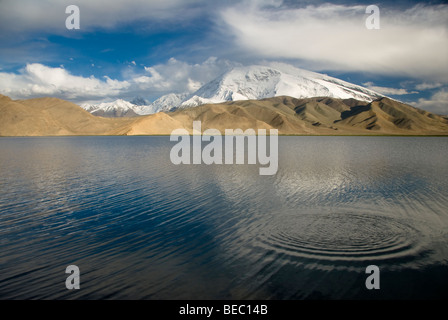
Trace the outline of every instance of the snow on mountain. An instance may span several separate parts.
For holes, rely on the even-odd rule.
[[[259,99],[283,95],[300,98],[324,96],[343,99],[352,98],[365,101],[370,101],[384,96],[371,90],[325,75],[296,68],[285,64],[277,63],[270,66],[257,66],[239,67],[235,68],[206,84],[190,96],[187,100],[183,101],[180,107],[182,108],[195,106],[206,103],[218,103],[226,101],[230,101],[254,99]]]
[[[256,65],[243,67],[236,67],[207,83],[192,94],[184,93],[170,93],[159,98],[152,103],[148,103],[145,99],[138,97],[129,102],[121,99],[112,102],[102,103],[96,105],[86,104],[82,105],[83,108],[95,115],[114,117],[119,116],[132,116],[153,114],[161,111],[166,112],[181,108],[192,107],[208,103],[219,103],[227,101],[231,101],[268,98],[278,96],[290,96],[295,98],[328,97],[345,99],[352,98],[368,102],[384,96],[376,92],[354,84],[322,74],[301,69],[282,63],[272,63],[267,66]]]
[[[152,103],[153,110],[156,112],[164,111],[165,112],[175,109],[181,105],[182,103],[189,95],[188,93],[184,93],[178,94],[174,93],[170,93],[170,94],[165,95],[156,100]]]
[[[141,115],[145,115],[152,114],[163,111],[163,112],[167,112],[177,108],[183,101],[188,95],[188,93],[178,94],[174,93],[170,93],[159,98],[152,103],[147,105],[134,105],[133,109],[136,114]]]
[[[135,98],[130,102],[120,99],[110,102],[105,102],[97,104],[82,104],[81,107],[94,115],[106,117],[129,117],[141,115],[146,115],[156,113],[162,111],[166,112],[174,109],[178,107],[189,94],[185,93],[179,94],[171,93],[163,96],[151,103],[140,97]]]
[[[137,116],[139,114],[135,110],[135,105],[129,102],[122,99],[120,99],[110,102],[104,102],[96,105],[94,104],[82,104],[81,107],[87,111],[93,114],[98,116],[109,117]]]
[[[138,115],[145,115],[152,114],[158,112],[158,111],[153,108],[152,104],[148,104],[150,105],[134,105],[133,107],[133,111]]]

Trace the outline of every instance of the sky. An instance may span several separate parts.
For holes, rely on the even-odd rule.
[[[78,103],[110,101],[120,98],[130,100],[139,96],[151,101],[167,93],[193,92],[206,83],[235,66],[284,62],[300,68],[322,73],[369,88],[396,99],[435,113],[448,115],[448,1],[418,1],[406,0],[377,2],[367,1],[331,1],[245,0],[241,1],[185,0],[40,0],[0,0],[0,93],[15,99],[52,96]],[[72,21],[72,11],[65,13],[68,5],[76,5],[79,9],[79,29],[67,29],[66,20]],[[366,28],[366,20],[370,21],[372,13],[365,10],[371,4],[379,8],[379,29]]]

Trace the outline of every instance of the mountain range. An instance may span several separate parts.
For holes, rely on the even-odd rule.
[[[39,98],[24,100],[13,100],[8,97],[0,95],[0,136],[49,136],[72,135],[169,135],[174,129],[183,128],[192,133],[192,121],[201,121],[203,130],[214,128],[220,130],[223,135],[225,129],[279,129],[279,134],[288,135],[448,135],[448,118],[419,109],[385,97],[379,98],[369,102],[350,98],[314,97],[300,99],[288,96],[281,96],[255,100],[230,101],[187,108],[179,108],[173,112],[161,112],[140,117],[110,118],[95,116],[73,103],[55,98]]]
[[[163,96],[151,103],[140,97],[129,102],[121,99],[111,102],[96,104],[82,104],[81,107],[95,115],[106,117],[132,117],[157,113],[161,111],[165,112],[212,103],[219,103],[231,101],[256,100],[279,96],[288,96],[296,98],[303,98],[324,96],[334,98],[347,99],[351,98],[369,102],[384,96],[376,92],[323,74],[299,69],[289,65],[278,63],[267,66],[256,65],[244,67],[236,67],[226,72],[215,79],[205,84],[194,93],[171,93]]]

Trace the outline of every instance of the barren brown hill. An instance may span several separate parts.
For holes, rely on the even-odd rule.
[[[442,134],[447,135],[448,122],[446,118],[387,98],[383,98],[363,106],[356,106],[345,112],[341,113],[341,121],[337,121],[337,125],[342,125],[357,128],[366,129],[373,132],[379,132],[383,134],[410,134],[421,135]]]
[[[371,103],[349,99],[339,99],[324,97],[301,99],[286,97],[275,97],[266,99],[230,102],[221,104],[204,105],[189,109],[179,110],[170,114],[174,119],[178,119],[186,126],[196,120],[201,120],[203,124],[203,129],[216,128],[222,131],[226,128],[274,128],[278,129],[280,134],[317,135],[448,135],[448,120],[444,117],[427,112],[388,98],[382,98]]]
[[[111,131],[110,134],[115,135],[169,135],[173,130],[178,129],[187,129],[191,133],[192,125],[190,124],[186,126],[181,122],[172,118],[168,115],[160,111],[159,113],[148,116],[139,117],[130,124],[122,127],[117,130]]]
[[[218,129],[224,134],[225,129],[279,129],[279,134],[302,135],[448,135],[448,119],[387,98],[376,100],[370,103],[349,99],[338,99],[323,97],[300,99],[288,97],[277,97],[259,100],[238,101],[218,104],[209,104],[168,113],[162,113],[134,118],[105,118],[93,116],[75,104],[55,98],[44,98],[25,100],[12,100],[5,96],[0,96],[0,135],[5,136],[87,135],[153,135],[162,134],[169,135],[174,129],[182,128],[191,133],[193,121],[202,121],[202,130],[211,129]]]
[[[55,98],[40,98],[25,100],[12,100],[8,97],[0,95],[0,136],[42,136],[65,135],[104,135],[123,126],[130,124],[133,120],[125,119],[107,119],[99,117],[95,117],[75,104],[67,101]]]

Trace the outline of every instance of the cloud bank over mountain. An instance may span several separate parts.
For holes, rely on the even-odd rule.
[[[63,67],[50,67],[39,63],[28,64],[17,73],[19,74],[0,72],[0,86],[2,93],[17,99],[37,97],[47,95],[69,100],[76,102],[101,101],[105,99],[124,98],[132,98],[136,96],[147,96],[152,95],[159,96],[169,93],[194,92],[207,82],[236,65],[227,61],[212,57],[200,64],[191,64],[171,58],[166,64],[161,64],[145,67],[139,72],[127,71],[123,80],[112,79],[105,75],[102,79],[93,76],[85,77],[72,74]]]
[[[368,30],[365,25],[365,19],[369,16],[365,13],[366,7],[361,5],[351,6],[328,4],[293,9],[280,6],[275,9],[245,4],[224,10],[222,16],[233,32],[237,44],[248,51],[272,58],[302,59],[310,62],[313,69],[328,70],[346,70],[375,72],[383,74],[396,74],[446,81],[446,71],[448,67],[448,19],[448,5],[433,6],[418,5],[405,10],[380,10],[380,30]]]

